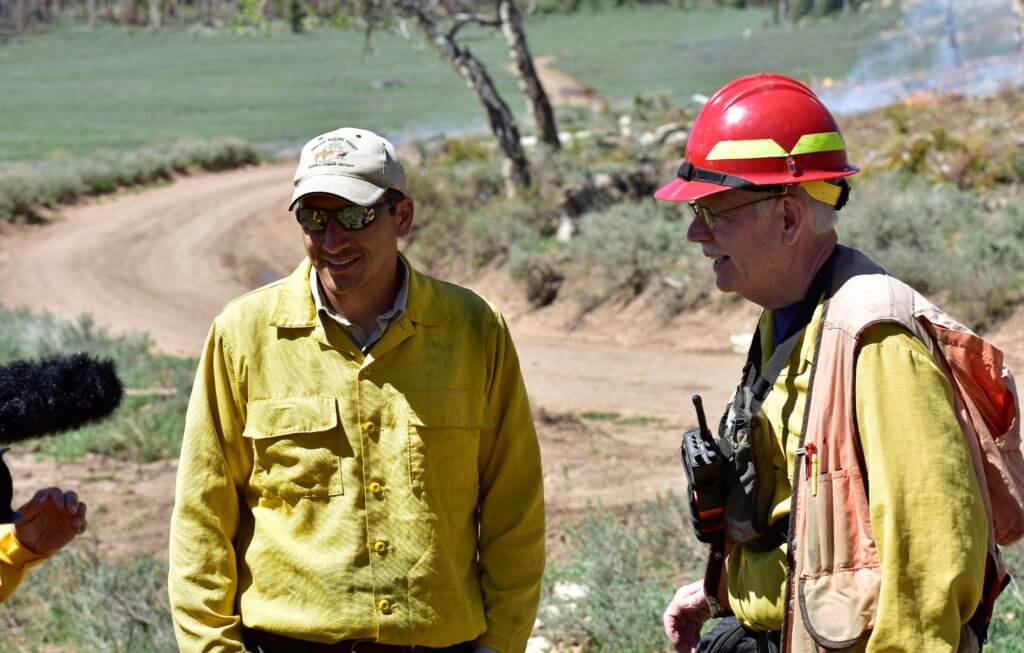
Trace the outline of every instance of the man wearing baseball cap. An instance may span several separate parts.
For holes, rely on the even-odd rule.
[[[290,207],[299,223],[307,257],[290,276],[232,301],[214,321],[201,360],[187,414],[171,529],[169,590],[177,640],[182,651],[289,653],[523,652],[534,622],[544,564],[543,493],[539,449],[515,349],[501,313],[471,291],[420,274],[398,251],[398,241],[413,229],[414,205],[392,143],[369,131],[345,127],[314,138],[302,149]]]

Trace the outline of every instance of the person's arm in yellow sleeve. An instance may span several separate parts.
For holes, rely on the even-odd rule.
[[[41,563],[87,529],[86,504],[79,501],[77,494],[72,491],[65,492],[54,486],[38,490],[31,500],[17,509],[18,522],[0,527],[0,602],[7,600],[19,586],[27,570]]]
[[[987,519],[965,439],[954,412],[953,388],[924,345],[898,325],[879,325],[864,336],[856,364],[856,413],[868,477],[871,520],[881,564],[881,584],[875,625],[868,643],[867,651],[957,651],[961,627],[973,614],[981,598],[987,542]]]
[[[45,560],[47,556],[41,556],[24,547],[17,539],[14,534],[13,525],[4,525],[0,530],[0,602],[6,601],[13,594],[20,584],[28,568]]]
[[[483,435],[479,465],[480,483],[479,516],[479,564],[487,630],[477,641],[478,646],[487,647],[498,653],[518,653],[524,650],[536,617],[545,558],[543,481],[538,442],[516,352],[504,321],[497,315],[493,363],[494,367],[488,392],[488,415],[495,430]]]
[[[241,638],[241,623],[236,608],[237,576],[236,555],[233,543],[239,523],[239,479],[244,477],[244,467],[252,464],[240,443],[243,426],[239,387],[228,350],[215,324],[210,333],[198,369],[188,409],[176,485],[176,494],[170,530],[169,573],[168,589],[176,637],[182,653],[216,650],[221,653],[241,653],[244,649]]]

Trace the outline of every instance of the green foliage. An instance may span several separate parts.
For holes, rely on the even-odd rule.
[[[289,23],[292,33],[299,34],[305,31],[305,20],[308,15],[304,4],[299,0],[288,0],[288,17]]]
[[[680,252],[693,250],[685,240],[689,221],[683,217],[676,206],[648,200],[641,202],[618,203],[604,211],[588,214],[581,222],[579,235],[570,242],[569,250],[574,261],[584,269],[598,270],[611,285],[614,291],[629,297],[639,295],[659,276],[674,272],[678,263],[688,264],[692,259],[680,256]]]
[[[1011,307],[1024,300],[1024,208],[1014,202],[1001,211],[986,211],[977,197],[948,185],[934,184],[886,173],[865,179],[855,187],[850,206],[842,212],[840,224],[841,240],[864,250],[895,275],[930,297],[963,323],[976,328],[988,326]]]
[[[241,33],[258,32],[262,32],[269,35],[270,31],[269,23],[267,19],[261,12],[262,4],[260,0],[238,0],[238,8],[232,19],[232,26],[234,31]]]
[[[604,421],[618,421],[621,416],[618,412],[610,411],[584,411],[580,416],[585,419]]]
[[[688,508],[680,498],[671,494],[631,508],[628,515],[620,516],[604,510],[590,509],[579,523],[565,528],[569,549],[564,556],[550,563],[545,577],[540,617],[544,624],[544,634],[560,644],[578,643],[586,651],[605,651],[617,653],[647,653],[667,647],[660,617],[682,578],[699,578],[706,551],[692,536]],[[583,596],[565,596],[564,587],[576,588]]]
[[[159,653],[177,650],[172,630],[166,586],[167,564],[146,556],[128,560],[106,559],[78,544],[73,544],[43,565],[30,571],[18,592],[5,604],[2,613],[4,628],[4,651],[12,653],[33,653],[58,650],[91,651],[106,653]]]
[[[661,614],[679,585],[702,577],[707,549],[693,538],[688,508],[681,498],[671,495],[633,507],[626,516],[599,509],[590,509],[579,523],[566,527],[567,552],[549,563],[544,582],[540,616],[544,625],[541,633],[559,645],[581,645],[583,652],[645,653],[664,650],[667,646],[661,623]],[[1024,591],[1019,581],[1014,581],[1004,592],[996,604],[986,650],[995,653],[1024,653]],[[1004,558],[1011,575],[1024,578],[1024,543],[1003,549]]]
[[[988,643],[983,650],[995,653],[1024,653],[1024,586],[1020,583],[1024,575],[1024,543],[1020,543],[1003,549],[1004,561],[1010,574],[1014,579],[997,601],[990,627]]]
[[[90,452],[142,462],[177,456],[184,427],[184,416],[197,361],[152,353],[149,337],[141,333],[115,337],[95,325],[90,317],[84,316],[72,323],[48,314],[34,315],[24,311],[16,311],[0,306],[0,331],[5,335],[0,341],[0,364],[82,351],[115,361],[119,375],[125,387],[145,391],[135,396],[126,396],[118,410],[109,418],[91,426],[38,440],[32,445],[39,453],[69,460]]]
[[[108,194],[122,188],[169,180],[176,174],[184,174],[195,170],[218,171],[256,163],[260,159],[254,149],[236,139],[220,139],[202,142],[182,139],[168,146],[152,147],[135,151],[99,153],[84,159],[47,161],[0,166],[0,221],[39,221],[39,208],[71,203],[82,197]]]
[[[410,170],[410,192],[416,200],[418,219],[408,250],[418,260],[429,262],[431,266],[440,267],[458,262],[476,268],[486,264],[508,260],[511,250],[528,242],[533,242],[542,234],[551,235],[557,215],[554,200],[538,192],[525,193],[521,198],[505,198],[500,168],[494,160],[478,161],[474,158],[454,166],[432,165],[422,171]],[[450,156],[450,150],[444,149],[442,160]],[[460,153],[472,150],[459,148]]]

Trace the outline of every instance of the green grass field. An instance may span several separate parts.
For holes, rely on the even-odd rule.
[[[100,149],[129,150],[182,138],[232,136],[273,150],[297,148],[308,136],[345,124],[364,125],[398,138],[484,126],[483,115],[459,78],[414,33],[408,40],[395,33],[377,33],[372,53],[366,53],[361,31],[327,29],[304,35],[275,32],[270,36],[191,32],[171,29],[160,32],[66,25],[49,33],[0,42],[0,161],[77,158]],[[554,55],[559,66],[613,100],[627,101],[637,94],[664,93],[681,102],[694,93],[709,93],[729,78],[763,68],[804,77],[843,76],[855,62],[859,42],[887,26],[894,14],[879,10],[841,20],[822,20],[796,30],[769,26],[768,11],[705,10],[683,11],[665,6],[533,17],[527,24],[534,55]],[[468,33],[467,44],[486,61],[512,109],[524,114],[526,106],[509,71],[504,39],[497,33]],[[399,80],[398,88],[373,89],[372,80]]]

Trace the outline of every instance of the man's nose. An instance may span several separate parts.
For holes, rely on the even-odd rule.
[[[710,242],[713,238],[713,233],[701,219],[695,216],[691,221],[687,231],[687,240],[696,243],[701,243]]]
[[[336,220],[331,219],[326,227],[323,243],[323,248],[330,252],[338,252],[348,241],[350,236],[348,231],[343,228]]]

